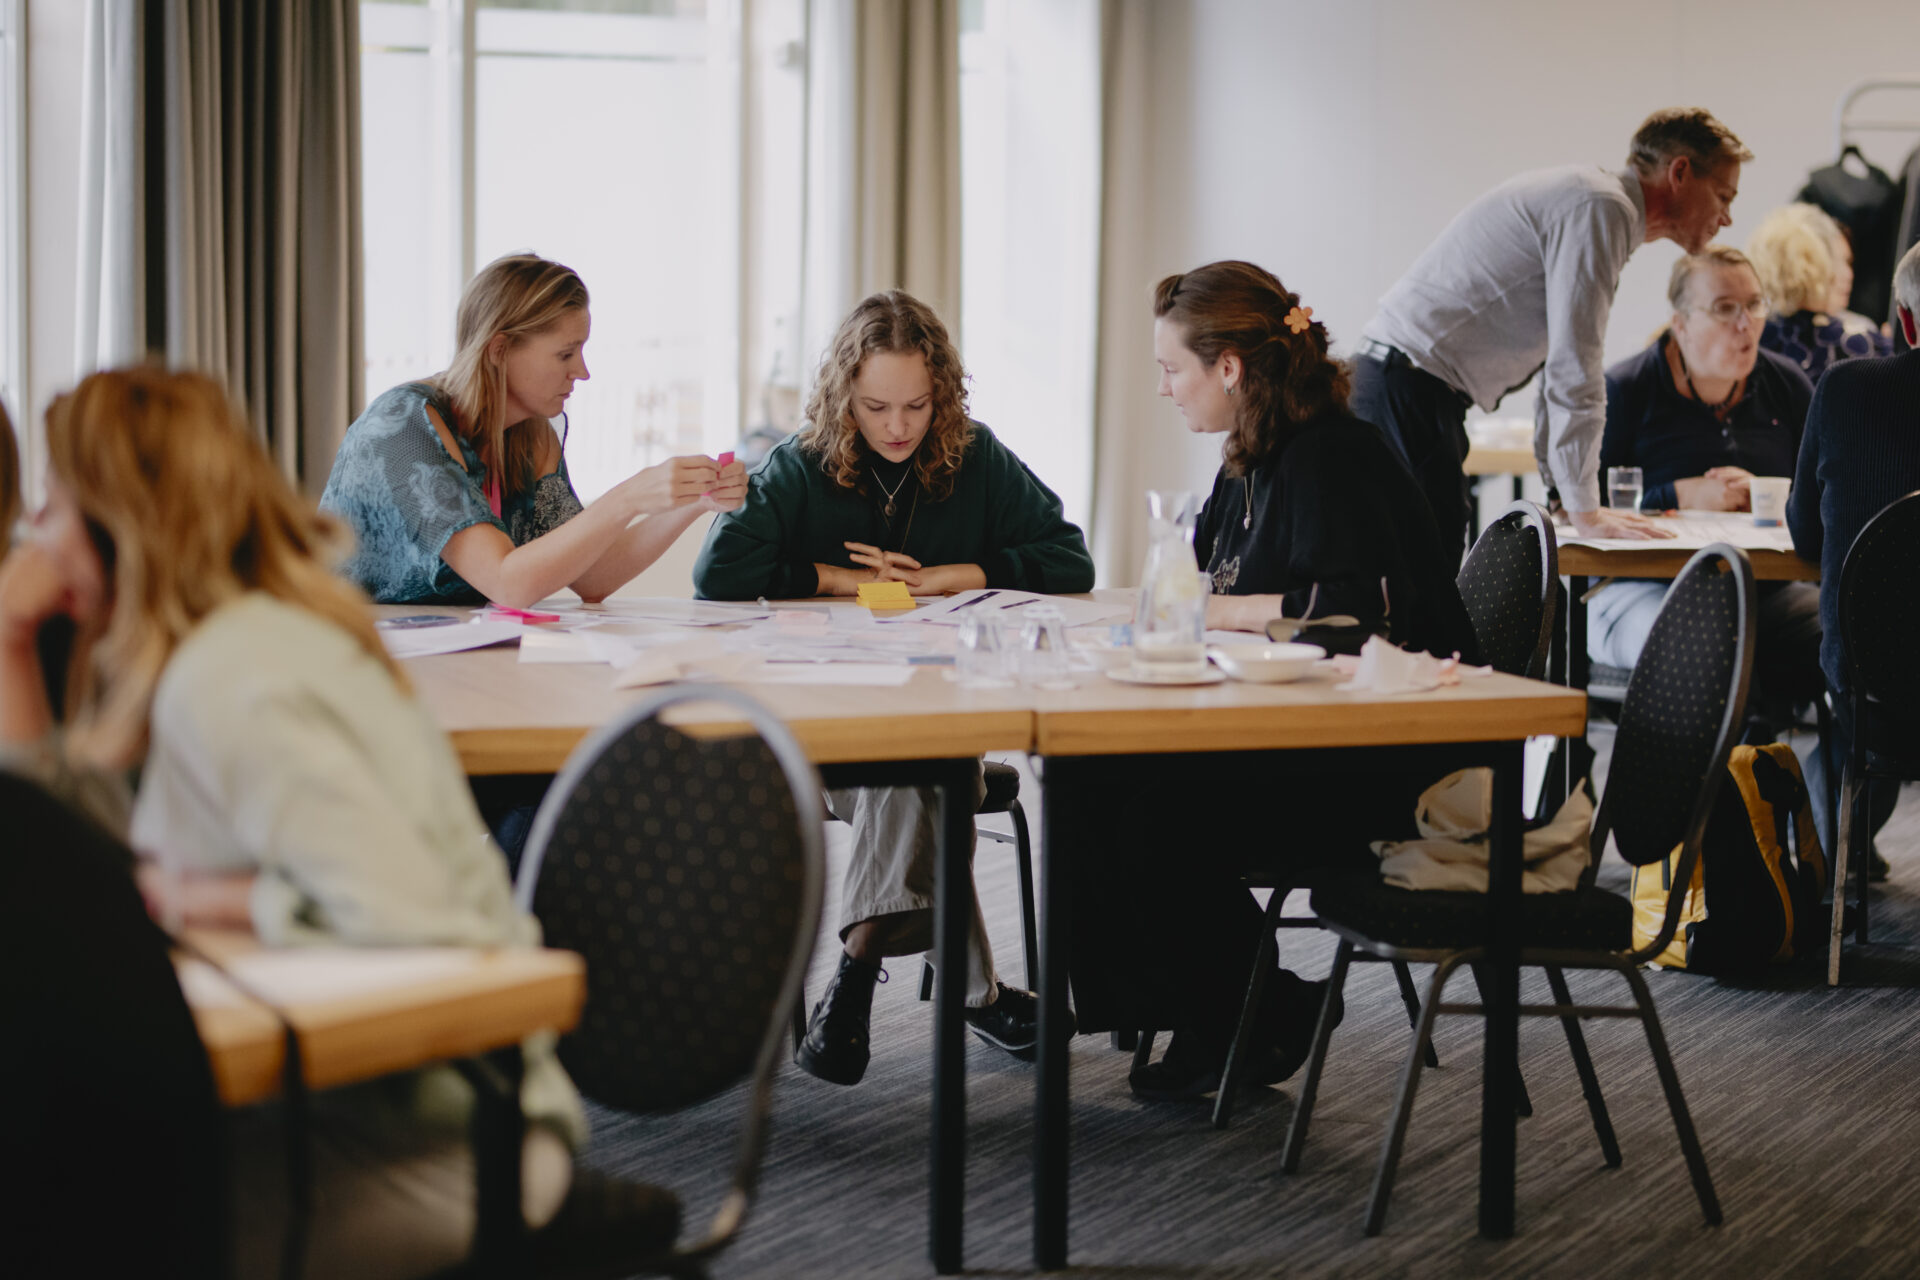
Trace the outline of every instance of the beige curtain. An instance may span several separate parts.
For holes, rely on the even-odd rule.
[[[148,71],[164,77],[164,351],[170,365],[202,369],[220,378],[245,405],[286,475],[313,493],[325,484],[340,437],[363,401],[358,4],[353,0],[159,0],[163,66]]]
[[[959,0],[814,0],[809,23],[808,141],[802,356],[810,372],[842,318],[863,297],[885,288],[903,288],[932,306],[958,340],[960,296]]]
[[[1089,535],[1099,583],[1109,586],[1135,585],[1145,556],[1147,535],[1144,492],[1149,488],[1185,484],[1187,464],[1183,434],[1168,423],[1155,395],[1150,304],[1153,286],[1162,274],[1153,261],[1153,92],[1150,59],[1153,37],[1151,0],[1106,0],[1102,13],[1103,79],[1102,211],[1094,436],[1094,496]]]

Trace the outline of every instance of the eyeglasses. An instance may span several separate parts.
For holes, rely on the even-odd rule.
[[[1744,302],[1733,299],[1720,299],[1707,307],[1694,307],[1689,310],[1709,315],[1716,322],[1731,328],[1743,312],[1749,320],[1756,322],[1764,321],[1770,310],[1769,301],[1763,297],[1748,300]]]

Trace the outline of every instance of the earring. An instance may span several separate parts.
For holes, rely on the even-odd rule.
[[[1235,395],[1237,389],[1235,385],[1231,384],[1227,384],[1224,389],[1226,395],[1230,397]]]

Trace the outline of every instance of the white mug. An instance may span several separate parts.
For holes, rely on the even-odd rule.
[[[1755,476],[1750,481],[1749,488],[1751,509],[1755,526],[1776,527],[1783,524],[1786,504],[1792,481],[1790,477],[1777,477]]]

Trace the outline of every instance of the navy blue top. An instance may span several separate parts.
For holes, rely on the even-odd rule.
[[[1870,328],[1851,326],[1840,317],[1825,312],[1801,311],[1788,316],[1769,316],[1760,336],[1761,350],[1777,353],[1799,366],[1810,380],[1817,383],[1829,365],[1848,359],[1890,355],[1894,352],[1893,338]]]
[[[1892,357],[1851,360],[1833,365],[1819,383],[1808,416],[1786,514],[1798,554],[1821,565],[1822,667],[1831,688],[1844,693],[1837,601],[1840,573],[1848,550],[1864,525],[1893,501],[1920,488],[1920,349]]]
[[[1761,349],[1742,399],[1722,423],[1708,406],[1679,393],[1665,357],[1669,333],[1642,352],[1611,367],[1606,374],[1607,404],[1600,467],[1639,466],[1643,472],[1642,509],[1659,510],[1679,507],[1673,481],[1701,476],[1713,466],[1737,466],[1759,476],[1791,476],[1813,387],[1803,373],[1787,360]]]

